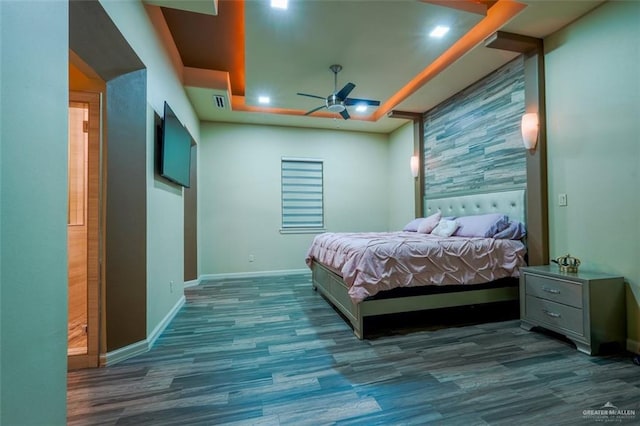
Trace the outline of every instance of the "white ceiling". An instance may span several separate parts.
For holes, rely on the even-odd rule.
[[[291,0],[287,11],[271,9],[267,0],[253,0],[244,2],[244,93],[232,93],[228,87],[215,87],[190,81],[185,84],[186,91],[201,120],[338,129],[389,133],[407,121],[384,116],[371,122],[373,110],[362,116],[350,109],[353,119],[344,120],[338,115],[326,117],[305,116],[301,114],[322,104],[322,100],[295,95],[300,92],[323,96],[329,95],[334,89],[333,75],[329,70],[330,64],[341,64],[344,68],[338,75],[338,90],[348,81],[357,85],[349,96],[379,100],[390,109],[415,112],[425,112],[515,57],[515,53],[486,48],[481,41],[464,50],[463,54],[440,71],[431,73],[425,84],[420,84],[406,97],[390,104],[396,94],[436,61],[473,27],[486,18],[481,15],[414,0],[358,0],[336,1]],[[500,26],[499,30],[540,38],[548,36],[603,2],[582,0],[552,1],[520,0],[526,7],[510,20]],[[270,95],[272,112],[252,112],[215,108],[212,99],[213,94],[235,96],[234,102],[243,102],[248,108],[258,107],[257,96]],[[442,39],[429,38],[428,32],[438,24],[450,25],[451,31]],[[180,7],[177,0],[162,0],[172,2],[174,7]],[[228,69],[218,69],[222,74],[234,72]],[[219,7],[219,17],[223,18],[224,7]],[[225,43],[225,40],[215,40],[210,43]]]

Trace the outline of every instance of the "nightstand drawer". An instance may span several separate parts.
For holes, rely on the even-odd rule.
[[[572,307],[528,295],[526,297],[526,318],[539,322],[542,325],[548,325],[555,329],[561,329],[573,332],[579,335],[584,335],[583,316],[583,310]]]
[[[570,282],[559,280],[532,274],[527,274],[525,278],[526,294],[564,304],[578,308],[582,308],[582,285]]]

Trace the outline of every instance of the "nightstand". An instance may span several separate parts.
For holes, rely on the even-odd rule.
[[[578,350],[590,355],[597,354],[602,343],[618,342],[623,348],[626,337],[626,323],[624,278],[600,273],[581,271],[574,273],[559,272],[557,265],[545,265],[520,268],[520,305],[521,327],[527,330],[539,326],[563,335],[575,343]]]

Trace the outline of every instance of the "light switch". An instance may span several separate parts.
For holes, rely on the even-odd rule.
[[[567,206],[567,194],[563,193],[562,193],[558,195],[558,202],[559,206]]]

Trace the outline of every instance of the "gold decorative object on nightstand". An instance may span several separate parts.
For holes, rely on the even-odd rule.
[[[574,257],[570,256],[570,254],[566,254],[565,256],[561,256],[555,259],[550,260],[555,263],[559,265],[560,272],[576,273],[578,272],[578,268],[581,263],[579,259]]]

